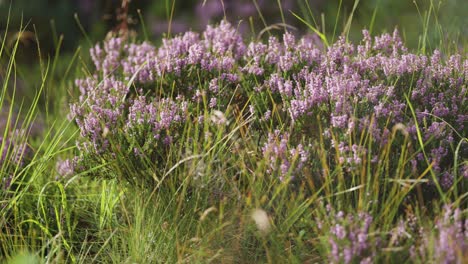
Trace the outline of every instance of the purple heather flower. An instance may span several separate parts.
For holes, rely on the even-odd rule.
[[[264,120],[262,121],[268,121],[271,117],[271,110],[267,110],[264,114],[262,119]]]
[[[75,171],[76,161],[76,159],[70,160],[72,159],[68,159],[64,160],[59,160],[56,164],[56,169],[59,175],[64,177],[72,175]]]
[[[209,106],[211,108],[215,108],[217,105],[217,99],[214,97],[210,99]]]
[[[331,249],[329,255],[329,260],[333,263],[351,263],[358,260],[362,261],[366,263],[372,259],[373,255],[369,256],[369,252],[373,245],[369,237],[370,226],[373,220],[369,214],[365,213],[358,213],[357,217],[351,214],[344,215],[343,211],[339,211],[331,221],[330,232],[331,234],[328,242]]]
[[[423,230],[421,242],[423,243],[419,246],[419,250],[413,250],[412,258],[416,260],[427,262],[448,263],[464,263],[463,260],[466,259],[468,250],[468,229],[466,229],[468,221],[462,218],[460,209],[458,208],[453,209],[451,205],[446,205],[443,210],[443,216],[436,221],[436,226],[435,230]]]
[[[25,131],[20,130],[16,130],[11,134],[10,134],[8,138],[4,138],[0,135],[0,147],[3,147],[0,151],[0,168],[6,164],[10,164],[14,166],[21,167],[25,165],[24,161],[32,152],[30,148],[26,143],[19,140],[25,136]]]
[[[185,111],[206,100],[209,106],[223,113],[227,111],[224,98],[232,98],[233,86],[243,89],[245,84],[250,85],[257,93],[271,98],[282,106],[278,111],[284,111],[294,123],[305,124],[315,121],[316,116],[323,117],[325,139],[330,143],[332,133],[346,137],[368,132],[378,147],[387,144],[391,138],[391,128],[399,122],[406,126],[409,140],[418,140],[416,121],[425,144],[425,151],[441,179],[447,179],[451,168],[442,161],[449,159],[451,144],[459,140],[452,127],[464,138],[467,124],[466,103],[468,61],[459,55],[448,56],[437,50],[429,56],[408,52],[397,31],[372,38],[368,31],[363,31],[363,39],[359,45],[352,44],[343,37],[326,49],[315,35],[298,38],[287,31],[280,40],[272,35],[266,43],[259,41],[245,42],[237,26],[223,20],[217,25],[210,25],[201,34],[189,31],[163,40],[159,47],[148,42],[134,43],[122,38],[111,38],[89,50],[96,69],[93,76],[75,81],[80,93],[78,100],[70,106],[70,117],[75,120],[80,130],[79,146],[81,150],[99,154],[108,150],[110,142],[115,141],[117,131],[126,131],[136,138],[146,136],[155,140],[138,139],[152,148],[158,141],[177,143],[177,129],[186,118]],[[290,146],[289,134],[280,135],[272,132],[262,150],[268,156],[269,170],[277,172],[283,178],[285,173],[300,174],[300,169],[307,159],[302,145]],[[349,142],[339,147],[343,165],[361,165],[366,150],[355,142]],[[410,162],[415,173],[427,165],[423,156],[415,153],[417,157]],[[271,115],[271,106],[255,106],[256,110],[264,112],[260,122],[268,120]],[[410,115],[405,95],[408,95],[416,114],[415,120]],[[203,120],[205,114],[191,113],[195,120]],[[206,2],[206,8],[217,5],[217,1]],[[188,99],[172,99],[177,93]],[[228,8],[238,10],[229,0]]]
[[[268,169],[266,170],[270,173],[279,173],[279,177],[281,180],[285,180],[285,178],[288,174],[292,170],[292,176],[299,173],[308,160],[309,154],[300,143],[295,147],[289,147],[289,133],[281,133],[278,129],[273,133],[269,133],[268,140],[265,144],[262,149],[263,154],[267,159]],[[290,166],[294,166],[293,168]]]

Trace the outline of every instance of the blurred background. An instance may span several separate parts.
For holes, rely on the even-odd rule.
[[[331,41],[342,32],[356,0],[152,0],[0,0],[0,32],[2,39],[6,37],[7,48],[15,42],[21,27],[26,30],[20,34],[21,41],[16,57],[18,76],[17,88],[21,91],[22,87],[37,87],[40,79],[41,67],[48,61],[55,61],[54,69],[48,78],[60,80],[70,68],[70,61],[76,62],[76,51],[80,48],[79,59],[86,61],[87,52],[90,46],[104,38],[108,32],[129,29],[139,38],[160,41],[162,35],[175,34],[188,30],[202,31],[208,23],[216,23],[225,16],[233,24],[239,23],[239,30],[247,36],[254,36],[267,26],[273,25],[271,32],[281,34],[286,23],[297,34],[307,33],[308,29],[293,13],[302,18],[326,34]],[[349,35],[351,40],[360,41],[362,28],[371,29],[373,35],[385,32],[392,32],[397,27],[410,49],[417,49],[423,34],[427,34],[428,50],[443,42],[465,54],[467,45],[468,27],[468,0],[360,0],[354,13]],[[5,68],[5,60],[0,60],[0,79]],[[30,93],[22,91],[26,99]]]
[[[215,23],[225,16],[233,23],[241,20],[240,29],[245,34],[252,33],[251,22],[258,31],[268,25],[285,22],[301,31],[306,31],[306,26],[293,16],[292,11],[329,35],[342,30],[347,18],[352,10],[355,0],[152,0],[4,0],[0,0],[0,32],[5,32],[9,17],[9,33],[14,34],[22,24],[27,26],[22,45],[26,48],[36,45],[38,39],[43,52],[53,54],[60,35],[64,36],[61,51],[74,51],[87,36],[92,42],[103,39],[107,32],[118,27],[124,21],[132,29],[140,33],[145,30],[149,38],[156,39],[167,31],[171,23],[171,33],[179,33],[190,29],[200,31],[209,23]],[[468,0],[360,0],[355,12],[350,34],[352,38],[360,39],[360,31],[372,25],[374,34],[389,31],[396,27],[402,31],[407,42],[412,48],[417,48],[419,35],[422,31],[427,12],[433,13],[429,25],[429,37],[434,41],[440,40],[440,30],[435,24],[440,24],[446,36],[450,35],[452,39],[466,39],[468,35]],[[31,59],[30,55],[24,57]]]

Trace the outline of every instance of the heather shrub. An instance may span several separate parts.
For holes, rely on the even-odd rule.
[[[416,243],[411,246],[409,251],[412,260],[419,262],[455,263],[462,263],[467,257],[468,243],[468,223],[461,209],[453,206],[454,205],[445,205],[441,213],[440,218],[434,220],[436,226],[430,227],[421,227],[415,235],[419,238]]]
[[[124,36],[110,38],[90,50],[96,70],[91,76],[76,81],[80,94],[79,101],[71,105],[71,116],[81,130],[78,142],[80,168],[85,169],[93,164],[115,160],[115,153],[123,153],[137,169],[141,164],[160,169],[168,160],[168,148],[181,144],[185,124],[198,122],[200,127],[214,125],[205,118],[215,111],[224,114],[234,109],[248,109],[255,117],[255,126],[270,129],[288,126],[291,133],[280,137],[280,146],[272,148],[272,134],[261,150],[268,161],[268,172],[279,171],[282,178],[288,173],[298,175],[303,167],[307,167],[307,156],[301,144],[289,150],[282,149],[289,139],[301,134],[313,141],[322,137],[328,147],[335,150],[328,153],[333,162],[349,172],[368,162],[378,166],[378,150],[389,142],[402,144],[405,140],[395,138],[395,130],[399,130],[410,145],[407,172],[418,175],[431,164],[434,175],[445,190],[454,184],[453,158],[456,145],[466,136],[467,109],[466,98],[467,60],[456,54],[444,60],[439,50],[429,56],[410,53],[403,44],[397,31],[372,38],[367,31],[363,31],[364,38],[358,46],[341,39],[326,49],[316,38],[307,36],[297,40],[292,33],[285,33],[281,41],[272,35],[266,43],[255,41],[247,44],[235,28],[223,20],[218,26],[210,26],[201,34],[189,32],[164,40],[159,48],[145,41],[140,44]],[[466,152],[467,145],[462,143],[460,153]],[[319,126],[323,128],[323,133],[317,132]],[[253,90],[257,96],[248,96]]]
[[[407,175],[419,175],[431,165],[432,183],[446,190],[455,184],[453,162],[454,156],[463,161],[467,145],[462,143],[458,154],[454,155],[457,144],[465,137],[468,118],[466,101],[468,60],[457,54],[444,59],[440,51],[436,50],[432,55],[410,53],[402,42],[397,31],[372,38],[367,31],[363,31],[363,40],[356,46],[342,38],[327,48],[315,37],[308,36],[298,39],[291,33],[285,33],[281,40],[271,35],[266,43],[259,41],[247,43],[232,25],[224,20],[217,26],[210,26],[201,34],[189,32],[164,40],[159,48],[147,42],[139,43],[126,36],[113,37],[90,49],[96,71],[92,75],[76,81],[80,94],[79,101],[71,105],[71,116],[76,122],[80,130],[78,167],[84,170],[91,164],[114,161],[117,153],[121,153],[132,162],[133,169],[142,165],[158,169],[169,163],[168,149],[189,141],[182,137],[187,123],[199,123],[198,129],[216,125],[205,118],[214,113],[234,113],[233,109],[244,109],[237,114],[249,111],[254,115],[252,129],[274,130],[282,127],[291,131],[281,136],[277,132],[266,137],[266,142],[255,151],[263,152],[268,172],[283,178],[287,175],[301,176],[301,170],[310,166],[312,157],[304,148],[308,142],[322,140],[329,152],[329,162],[350,173],[369,163],[377,169],[383,165],[377,162],[384,146],[392,145],[391,155],[399,155],[402,150],[398,146],[406,143],[408,152],[403,169]],[[305,134],[304,141],[295,143],[287,150],[290,138],[298,138]],[[386,173],[393,174],[399,161],[394,158]],[[273,143],[275,136],[279,144]]]
[[[433,221],[424,221],[416,216],[413,212],[407,212],[390,233],[391,235],[388,241],[388,246],[395,248],[401,248],[407,250],[406,256],[415,262],[453,263],[462,263],[466,259],[467,245],[467,221],[462,208],[458,207],[453,204],[445,204]]]
[[[287,180],[286,176],[291,175],[293,178],[296,174],[300,175],[303,166],[308,161],[309,155],[308,151],[304,149],[303,145],[299,144],[295,147],[289,146],[289,134],[287,133],[281,134],[279,130],[275,130],[274,133],[269,133],[267,142],[265,144],[262,149],[262,153],[267,160],[267,172],[273,176],[278,178],[282,181]]]
[[[31,149],[23,139],[23,138],[27,136],[26,132],[22,130],[15,130],[10,134],[6,134],[6,137],[0,136],[1,155],[0,158],[1,186],[2,193],[9,191],[13,179],[20,180],[17,176],[22,173],[22,169],[26,167],[33,153]]]
[[[330,249],[328,258],[331,263],[372,263],[372,261],[375,257],[375,251],[374,249],[377,245],[374,238],[370,235],[370,230],[373,220],[371,215],[363,212],[356,214],[352,214],[350,213],[346,215],[342,210],[335,213],[330,211],[328,227],[326,227],[319,219],[318,224],[320,229],[327,228],[329,233],[327,244]]]

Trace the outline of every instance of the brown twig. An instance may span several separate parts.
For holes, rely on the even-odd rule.
[[[128,31],[128,23],[129,15],[128,17],[129,8],[129,4],[131,0],[122,0],[121,7],[117,9],[116,14],[117,12],[116,17],[119,24],[115,27],[114,31],[117,33],[126,34]]]

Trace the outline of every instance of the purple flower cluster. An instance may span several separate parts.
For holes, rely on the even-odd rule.
[[[74,171],[75,173],[76,159],[66,159],[64,160],[58,160],[56,164],[56,170],[59,176],[66,177],[73,175]]]
[[[330,252],[329,259],[331,263],[358,263],[372,263],[373,256],[371,254],[373,246],[369,233],[370,227],[373,221],[372,217],[366,213],[360,213],[357,215],[349,214],[345,215],[341,210],[333,217],[331,217],[330,235],[328,241],[330,248]]]
[[[130,80],[133,76],[140,84],[152,83],[171,74],[181,77],[182,71],[197,67],[205,71],[224,71],[232,74],[236,73],[234,67],[237,62],[245,53],[246,48],[242,38],[235,27],[223,20],[218,27],[208,26],[202,36],[197,33],[189,31],[182,35],[167,39],[163,39],[162,45],[157,49],[152,45],[146,42],[141,44],[129,43],[124,43],[123,38],[119,37],[115,37],[105,41],[102,48],[99,44],[92,48],[90,53],[97,71],[101,73],[104,78],[122,73],[126,81]],[[229,75],[223,75],[223,79],[235,79],[237,78]]]
[[[2,175],[8,175],[8,176],[0,178],[0,183],[4,189],[8,189],[15,173],[26,165],[26,160],[31,157],[32,152],[31,148],[27,144],[27,143],[20,140],[25,137],[25,132],[20,130],[16,130],[8,138],[4,138],[0,135],[0,170]]]
[[[31,154],[31,150],[26,143],[22,142],[18,143],[17,141],[20,140],[21,136],[24,136],[24,131],[16,130],[13,135],[9,138],[4,138],[0,136],[0,146],[2,147],[1,151],[0,162],[0,166],[7,165],[9,163],[15,166],[21,167],[25,165],[25,161],[24,160],[27,156]]]
[[[442,62],[439,50],[431,56],[412,54],[404,46],[396,30],[392,35],[384,34],[372,39],[367,31],[363,31],[364,37],[360,45],[352,45],[341,38],[324,52],[305,40],[295,41],[293,36],[288,33],[284,34],[282,43],[272,36],[267,45],[258,50],[246,72],[262,74],[266,81],[258,89],[280,95],[283,104],[293,123],[307,123],[318,114],[323,117],[327,117],[327,126],[324,135],[332,145],[339,146],[343,163],[351,165],[361,163],[361,156],[365,151],[355,142],[349,142],[349,136],[359,135],[367,131],[377,143],[377,147],[382,147],[389,141],[392,127],[401,123],[405,125],[410,136],[415,142],[418,138],[418,129],[426,143],[425,148],[429,161],[445,188],[450,188],[451,167],[445,162],[451,159],[450,153],[456,143],[464,137],[468,120],[468,106],[466,99],[468,84],[466,73],[467,58],[463,63],[460,55],[449,56],[446,63]],[[423,155],[415,157],[415,163],[423,167],[428,167]],[[408,103],[413,106],[415,113],[414,119]],[[263,68],[257,65],[256,61],[264,61]],[[330,131],[339,136],[335,139],[331,137]],[[271,71],[263,71],[266,65]]]
[[[420,245],[412,246],[410,251],[412,259],[424,262],[451,263],[455,263],[459,264],[464,263],[468,256],[468,221],[462,215],[461,209],[457,208],[453,209],[449,204],[444,207],[442,218],[437,220],[436,223],[435,230],[422,230],[422,242]]]
[[[143,138],[147,141],[144,143],[152,145],[156,143],[149,143],[149,142],[162,140],[165,145],[171,145],[174,135],[165,132],[170,131],[176,131],[172,128],[181,124],[185,121],[185,115],[187,108],[187,102],[180,98],[176,98],[176,101],[166,98],[155,101],[147,102],[146,96],[138,96],[133,102],[133,104],[129,107],[128,120],[124,130],[127,135],[134,138]]]
[[[80,91],[79,101],[70,106],[70,118],[75,120],[80,130],[81,137],[86,140],[77,146],[82,151],[100,153],[105,152],[109,146],[108,134],[117,131],[122,120],[126,106],[126,98],[129,88],[125,83],[116,79],[112,75],[98,83],[97,77],[89,77],[85,79],[80,79],[75,82]],[[107,71],[103,67],[102,71]]]
[[[161,145],[169,146],[177,135],[176,130],[186,120],[187,104],[181,95],[174,99],[168,98],[159,98],[152,96],[145,96],[142,89],[132,92],[124,80],[118,80],[112,75],[98,82],[98,76],[75,81],[81,92],[79,101],[71,105],[70,117],[75,120],[80,130],[80,138],[77,142],[78,148],[82,155],[71,160],[60,161],[57,165],[57,170],[61,176],[71,175],[78,168],[86,169],[86,158],[96,158],[103,155],[109,155],[114,158],[116,150],[124,154],[129,154],[136,158],[151,157],[151,154],[161,152]]]
[[[126,147],[139,155],[143,152],[177,142],[178,129],[187,119],[203,120],[204,114],[200,109],[208,109],[225,113],[230,104],[239,103],[242,109],[249,102],[260,122],[267,121],[274,125],[271,114],[274,110],[287,117],[280,122],[292,127],[291,134],[271,133],[262,150],[269,162],[269,169],[284,177],[294,163],[299,168],[306,165],[308,155],[301,144],[288,150],[289,138],[295,137],[294,133],[304,133],[304,124],[314,124],[318,115],[323,122],[324,139],[338,150],[342,166],[359,166],[370,153],[358,140],[348,140],[365,132],[376,142],[375,147],[382,147],[390,140],[392,127],[402,123],[410,139],[417,143],[419,130],[425,143],[424,150],[437,175],[450,188],[452,171],[450,160],[454,146],[466,133],[468,106],[466,100],[468,73],[468,60],[456,55],[446,58],[437,50],[430,56],[410,53],[404,45],[397,31],[372,38],[367,31],[363,31],[363,39],[359,45],[348,43],[343,37],[326,49],[314,35],[299,38],[287,31],[281,39],[271,35],[266,42],[256,41],[246,43],[235,27],[224,20],[217,26],[208,26],[202,34],[189,31],[175,37],[163,39],[161,46],[157,47],[147,42],[134,43],[123,37],[114,37],[91,49],[91,54],[96,70],[94,76],[75,81],[80,91],[79,101],[71,105],[71,117],[75,119],[80,129],[79,149],[84,153],[102,154],[110,150],[111,142],[119,144],[118,150]],[[428,165],[423,154],[414,156],[412,163],[415,170],[424,170]],[[412,104],[415,114],[414,118],[408,103]],[[253,90],[257,96],[250,96]],[[276,108],[272,104],[282,105]]]
[[[308,160],[309,154],[300,143],[295,147],[289,147],[289,133],[281,133],[278,129],[274,133],[270,133],[267,140],[262,149],[263,154],[268,162],[268,166],[267,173],[278,175],[280,180],[285,181],[290,174],[293,177],[300,172]]]

